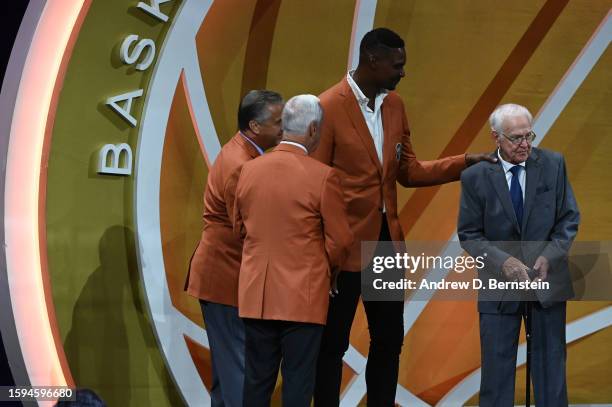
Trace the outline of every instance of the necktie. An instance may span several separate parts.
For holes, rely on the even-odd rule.
[[[516,165],[509,169],[512,173],[512,177],[510,185],[510,193],[511,199],[518,223],[520,228],[522,224],[523,212],[523,199],[522,190],[519,181],[519,176],[520,172],[523,168],[519,165]]]

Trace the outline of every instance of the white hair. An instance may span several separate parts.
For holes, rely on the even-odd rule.
[[[282,114],[282,123],[283,131],[290,134],[302,135],[306,134],[309,124],[314,121],[317,125],[321,123],[323,116],[323,112],[319,102],[319,98],[313,95],[307,94],[293,96],[285,105]]]
[[[497,132],[495,133],[501,134],[504,132],[503,127],[503,123],[507,118],[512,117],[522,116],[526,117],[531,125],[533,118],[531,114],[527,108],[521,105],[510,103],[508,104],[504,104],[497,107],[490,116],[489,121],[491,130]]]

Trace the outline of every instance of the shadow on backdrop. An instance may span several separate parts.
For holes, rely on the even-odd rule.
[[[151,388],[150,377],[152,372],[158,377],[169,405],[178,406],[184,404],[163,362],[144,306],[135,248],[134,233],[128,228],[118,225],[107,228],[99,242],[100,266],[89,276],[74,306],[71,327],[64,344],[66,354],[76,385],[93,389],[111,406],[132,406],[152,405],[151,395],[160,393]],[[156,404],[162,401],[156,398]]]

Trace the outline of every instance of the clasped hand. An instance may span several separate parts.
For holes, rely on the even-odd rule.
[[[512,281],[517,281],[521,282],[526,281],[531,281],[528,275],[529,268],[519,260],[516,258],[511,256],[502,264],[502,271],[507,280]],[[545,257],[539,256],[536,260],[533,268],[538,274],[536,280],[544,281],[547,277],[549,268],[549,262]]]

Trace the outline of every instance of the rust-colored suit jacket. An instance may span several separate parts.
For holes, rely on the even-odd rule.
[[[258,159],[244,165],[237,186],[234,213],[234,230],[244,238],[243,254],[239,280],[239,313],[241,317],[259,319],[292,321],[325,324],[328,307],[331,270],[341,268],[353,239],[346,217],[339,177],[333,169],[307,156],[305,151],[296,146],[281,143],[275,150]]]
[[[224,146],[215,161],[209,173],[204,197],[203,230],[199,244],[192,258],[186,284],[188,293],[193,296],[208,301],[228,305],[237,306],[238,284],[238,276],[241,262],[242,248],[242,242],[233,232],[233,226],[231,220],[231,215],[233,208],[236,184],[243,164],[259,156],[259,152],[238,132]]]
[[[416,157],[411,144],[410,133],[403,103],[397,92],[389,92],[382,103],[382,115],[384,135],[383,150],[383,164],[379,161],[372,138],[355,96],[346,79],[345,78],[319,96],[324,113],[321,141],[317,149],[311,156],[335,168],[341,176],[349,223],[354,234],[354,241],[343,269],[347,271],[361,271],[360,245],[362,241],[376,241],[379,237],[382,219],[383,202],[391,237],[395,241],[404,241],[404,235],[398,217],[397,204],[396,181],[405,187],[430,186],[458,180],[461,172],[465,167],[465,156],[461,155],[430,161],[420,161]]]

